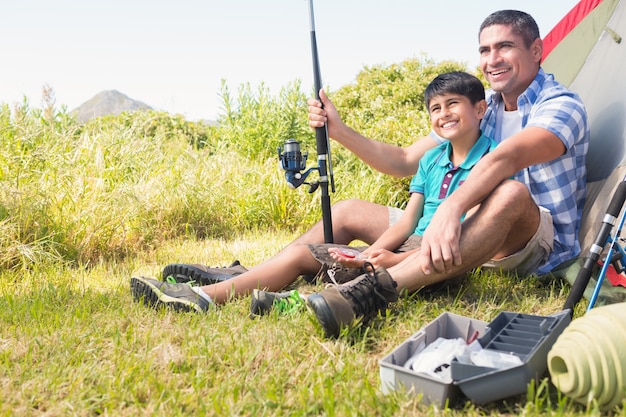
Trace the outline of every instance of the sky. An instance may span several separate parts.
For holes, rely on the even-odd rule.
[[[103,90],[115,90],[160,110],[182,115],[191,120],[214,120],[223,111],[219,92],[223,79],[234,97],[240,85],[249,84],[255,90],[263,84],[274,95],[291,82],[300,81],[305,92],[313,89],[310,13],[310,0],[21,0],[5,2],[0,13],[0,103],[15,104],[27,99],[31,107],[41,107],[42,90],[45,85],[54,91],[57,107],[65,106],[71,111]],[[364,66],[388,65],[412,58],[428,57],[436,61],[450,59],[466,63],[472,68],[478,64],[478,29],[483,19],[492,12],[501,9],[518,9],[530,13],[538,23],[542,38],[579,0],[441,0],[425,2],[414,0],[313,0],[314,24],[322,83],[333,90],[351,82]]]

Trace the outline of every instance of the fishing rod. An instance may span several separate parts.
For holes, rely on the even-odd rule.
[[[294,139],[288,139],[284,144],[284,152],[280,153],[282,148],[278,147],[279,158],[289,186],[295,188],[304,183],[310,186],[309,193],[313,192],[319,187],[321,191],[321,200],[324,236],[325,243],[333,243],[333,238],[329,184],[332,192],[335,192],[335,188],[327,126],[315,128],[316,148],[318,159],[318,166],[301,173],[306,167],[307,152],[303,155],[300,150],[300,144]],[[322,87],[315,28],[313,0],[309,0],[310,33],[315,93],[316,98],[320,100],[319,92]],[[314,184],[305,182],[307,177],[314,170],[318,170],[319,178]]]
[[[623,252],[618,243],[623,225],[626,219],[626,211],[624,211],[621,217],[617,228],[612,238],[607,238],[607,242],[610,242],[609,247],[606,253],[605,260],[598,276],[594,290],[588,304],[587,311],[589,311],[595,304],[600,292],[602,283],[604,278],[607,273],[608,267],[612,264],[615,268],[615,264],[621,265],[623,260]],[[617,251],[617,259],[613,254],[614,249]],[[623,267],[621,272],[616,268],[620,273],[623,272]]]
[[[323,219],[325,243],[333,243],[333,238],[331,212],[330,199],[328,191],[329,179],[332,192],[335,192],[334,181],[330,151],[330,146],[327,127],[326,125],[316,129],[316,140],[321,191],[321,200]],[[315,93],[316,98],[320,100],[319,92],[322,87],[315,28],[313,0],[309,0],[310,31]]]

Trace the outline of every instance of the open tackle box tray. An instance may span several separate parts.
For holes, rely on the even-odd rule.
[[[558,337],[567,326],[571,319],[568,310],[551,316],[541,316],[508,312],[502,312],[490,323],[472,319],[446,312],[425,326],[380,360],[381,389],[385,393],[395,390],[406,390],[422,395],[422,400],[427,403],[437,403],[442,406],[464,396],[479,404],[498,400],[527,392],[527,385],[533,379],[541,378],[547,370],[547,354]],[[520,364],[503,368],[496,368],[458,362],[455,358],[450,365],[451,380],[438,378],[428,374],[416,372],[404,365],[417,351],[432,343],[439,338],[450,339],[460,338],[467,340],[478,331],[478,341],[484,350],[517,356]]]
[[[571,321],[569,310],[550,316],[541,316],[507,312],[500,313],[488,326],[483,336],[478,339],[482,347],[486,349],[518,356],[521,360],[521,364],[510,368],[498,369],[461,364],[457,361],[451,362],[451,372],[454,382],[467,397],[476,403],[485,403],[509,397],[526,393],[528,383],[533,379],[537,381],[544,376],[547,370],[547,355],[559,336]]]

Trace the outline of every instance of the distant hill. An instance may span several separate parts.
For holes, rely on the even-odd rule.
[[[153,108],[140,101],[132,99],[116,90],[107,90],[99,93],[92,98],[75,109],[72,112],[80,122],[85,122],[92,118],[107,115],[116,115],[125,112],[130,112],[138,110],[150,110]]]

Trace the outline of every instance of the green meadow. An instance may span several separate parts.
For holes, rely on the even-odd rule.
[[[241,85],[233,92],[224,81],[220,94],[223,106],[216,123],[191,122],[178,115],[149,111],[101,117],[79,124],[65,107],[56,103],[53,90],[44,89],[41,106],[24,103],[0,105],[0,416],[164,416],[193,415],[290,416],[525,415],[599,415],[596,405],[580,406],[559,392],[546,377],[528,387],[527,394],[483,405],[460,401],[443,408],[423,403],[419,396],[405,392],[381,393],[378,360],[444,311],[490,322],[501,310],[545,315],[560,312],[570,289],[567,283],[476,272],[437,289],[404,296],[369,327],[354,325],[335,340],[325,339],[321,328],[309,311],[275,312],[255,320],[249,317],[250,297],[238,299],[201,315],[149,309],[132,301],[128,282],[133,275],[160,276],[162,268],[171,261],[225,266],[236,259],[248,267],[269,258],[321,218],[319,192],[309,193],[306,186],[290,190],[279,167],[277,150],[288,138],[296,138],[310,154],[309,167],[315,160],[315,135],[307,125],[306,100],[313,93],[295,80],[273,96],[265,86]],[[363,68],[353,83],[328,92],[347,124],[369,137],[403,146],[412,143],[430,130],[422,95],[424,87],[437,73],[464,68],[460,63],[412,59],[391,66]],[[354,197],[401,207],[407,202],[408,179],[395,179],[375,172],[334,142],[331,146],[336,187],[332,202]],[[322,287],[301,282],[294,284],[301,291],[314,291]]]

